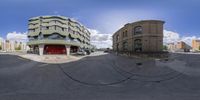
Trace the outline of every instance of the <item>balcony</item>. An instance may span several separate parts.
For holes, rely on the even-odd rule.
[[[73,41],[67,41],[64,39],[55,39],[57,40],[51,39],[43,39],[39,40],[35,39],[37,40],[32,40],[27,43],[27,45],[32,45],[45,44],[56,44],[67,45],[80,46],[81,46],[81,44]]]

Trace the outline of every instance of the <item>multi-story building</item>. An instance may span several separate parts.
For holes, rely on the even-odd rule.
[[[192,49],[195,51],[199,51],[200,49],[200,40],[192,40]]]
[[[180,42],[168,43],[167,46],[168,51],[175,52],[189,52],[191,48],[191,46],[190,46],[186,43],[182,41],[178,41]]]
[[[29,40],[28,44],[30,47],[34,52],[38,52],[40,55],[47,54],[70,54],[70,50],[71,52],[75,52],[80,48],[90,48],[90,34],[91,34],[87,29],[87,28],[82,25],[78,22],[69,18],[61,16],[42,16],[38,17],[30,18],[29,23],[28,36]]]
[[[185,49],[186,47],[186,43],[182,41],[176,43],[178,44],[176,45],[177,49]]]
[[[2,40],[4,39],[0,40],[0,44],[1,48],[0,50],[9,52],[22,51],[27,51],[29,48],[26,43],[26,42],[15,41],[9,40]]]
[[[143,21],[138,21],[133,23],[129,23],[125,25],[115,33],[114,32],[113,39],[113,50],[115,51],[124,52],[128,51],[129,52],[158,52],[162,51],[163,43],[163,27],[164,21],[156,20],[141,20]]]
[[[3,44],[4,40],[0,37],[0,50],[3,50],[4,42]]]
[[[175,51],[176,49],[176,44],[174,43],[168,43],[167,46],[167,50],[170,51]]]

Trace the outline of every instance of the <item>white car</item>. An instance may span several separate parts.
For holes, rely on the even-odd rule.
[[[77,53],[79,55],[86,55],[87,53],[83,50],[78,50]]]

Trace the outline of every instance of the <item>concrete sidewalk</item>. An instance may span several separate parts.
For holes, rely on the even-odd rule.
[[[28,59],[39,62],[46,63],[54,64],[59,63],[65,63],[78,60],[82,58],[83,57],[79,57],[68,55],[70,56],[64,55],[45,55],[41,56],[34,54],[24,54],[22,55],[18,55],[23,58]]]
[[[33,61],[45,63],[55,64],[60,63],[65,63],[73,61],[76,61],[83,58],[84,57],[86,56],[80,56],[72,55],[66,56],[68,55],[46,55],[40,56],[36,54],[29,54],[21,52],[0,52],[0,55],[16,55],[25,59],[33,60]]]
[[[79,60],[85,57],[95,56],[104,55],[107,53],[100,52],[96,52],[89,55],[80,55],[72,54],[68,56],[66,55],[46,55],[40,56],[36,54],[30,54],[19,52],[0,52],[0,55],[16,55],[22,57],[22,58],[31,60],[39,62],[53,64],[62,63],[66,63]]]

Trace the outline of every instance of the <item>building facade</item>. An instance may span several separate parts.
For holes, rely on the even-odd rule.
[[[10,52],[23,51],[24,52],[28,50],[29,48],[25,42],[14,41],[10,40],[2,40],[0,44],[1,46],[1,50],[3,51]]]
[[[114,51],[125,52],[161,52],[163,47],[163,27],[164,21],[156,20],[144,20],[136,22],[132,23],[129,23],[125,25],[115,33],[114,32],[113,39],[113,49]]]
[[[167,46],[167,50],[171,52],[174,52],[176,49],[176,44],[174,43],[169,43],[165,46]]]
[[[192,40],[192,49],[195,51],[200,51],[200,40]]]
[[[192,50],[191,46],[190,46],[186,43],[182,41],[178,41],[180,42],[168,43],[167,46],[168,51],[173,52],[189,52],[190,50],[191,48]]]
[[[35,17],[30,19],[29,21],[28,36],[29,40],[28,44],[32,50],[40,55],[47,54],[65,54],[69,55],[71,50],[71,52],[75,52],[80,48],[90,48],[90,32],[87,30],[88,29],[78,22],[69,18],[61,16],[41,16],[39,17]]]

